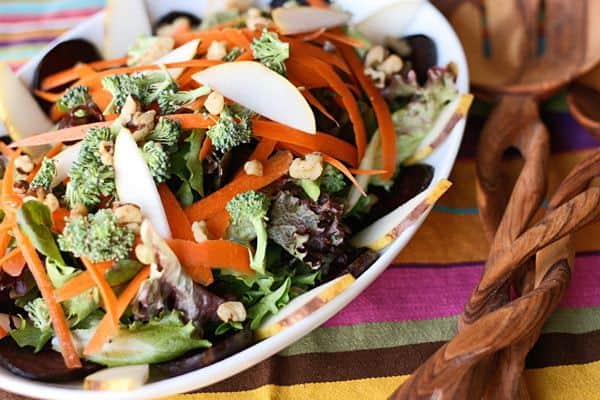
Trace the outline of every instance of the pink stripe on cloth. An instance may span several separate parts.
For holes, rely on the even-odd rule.
[[[421,266],[392,266],[381,275],[371,286],[349,305],[324,325],[335,326],[377,322],[395,322],[441,318],[459,314],[480,277],[483,265],[453,265],[435,267]],[[579,255],[576,260],[576,264],[571,283],[560,306],[568,308],[580,308],[600,306],[600,291],[597,286],[600,281],[600,253],[591,255]]]
[[[422,267],[390,267],[364,292],[342,311],[326,323],[326,326],[335,326],[374,322],[386,322],[430,319],[451,316],[460,313],[465,303],[480,277],[483,265],[470,265],[468,266],[453,266],[436,268]]]
[[[40,15],[41,14],[10,14],[0,15],[0,23],[18,23],[30,21],[37,21],[42,22],[46,20],[73,18],[79,18],[92,15],[101,10],[101,8],[90,8],[86,9],[80,9],[59,11]]]

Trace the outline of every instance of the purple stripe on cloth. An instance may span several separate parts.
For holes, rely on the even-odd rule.
[[[14,46],[26,44],[30,44],[47,43],[55,39],[57,36],[44,36],[40,37],[37,37],[25,39],[13,40],[0,40],[0,47]]]
[[[552,150],[553,153],[594,148],[598,146],[598,141],[591,136],[570,114],[559,112],[549,112],[543,114],[543,120],[550,133]],[[471,159],[475,157],[476,153],[477,145],[485,121],[482,117],[474,116],[469,118],[459,153],[459,157],[463,159]]]
[[[326,326],[336,326],[375,322],[395,322],[441,318],[459,314],[481,275],[482,264],[450,264],[441,267],[396,265],[387,270],[364,292],[348,306],[326,323]],[[561,303],[561,307],[579,308],[600,306],[600,291],[597,286],[600,281],[600,254],[578,255],[571,283]]]

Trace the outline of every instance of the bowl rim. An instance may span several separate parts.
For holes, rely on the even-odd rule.
[[[400,252],[412,238],[429,214],[430,210],[424,214],[389,246],[381,252],[378,260],[372,265],[346,290],[315,312],[279,333],[209,366],[178,376],[147,384],[136,390],[128,392],[110,392],[86,391],[76,384],[52,384],[35,381],[19,377],[0,367],[0,388],[15,393],[32,397],[65,400],[135,400],[172,395],[198,389],[228,378],[255,365],[282,350],[317,328],[336,314],[365,290],[394,260]],[[459,66],[459,78],[457,84],[460,93],[467,93],[469,89],[469,75],[464,50],[456,34],[444,16],[429,1],[424,1],[415,20],[407,29],[407,34],[424,32],[410,30],[418,19],[433,18],[437,26],[431,28],[439,32],[444,41],[455,48],[453,59]],[[448,177],[456,159],[465,128],[466,122],[464,118],[456,125],[447,139],[437,150],[425,160],[435,165],[435,174],[432,185],[439,179]],[[104,11],[100,11],[79,24],[53,41],[19,70],[17,75],[30,86],[35,68],[45,53],[59,42],[101,29]],[[170,10],[181,9],[181,2],[174,1]],[[391,5],[394,0],[383,2]]]

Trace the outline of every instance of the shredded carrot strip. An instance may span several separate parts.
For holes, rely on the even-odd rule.
[[[389,171],[382,177],[385,179],[391,179],[396,168],[396,135],[390,111],[387,104],[377,88],[375,86],[370,78],[365,75],[362,62],[353,48],[345,46],[340,46],[342,53],[350,66],[355,76],[363,89],[367,94],[375,112],[381,136],[382,154],[382,166],[384,170]]]
[[[90,91],[90,94],[93,100],[97,105],[100,110],[105,110],[110,103],[112,99],[112,95],[107,91],[101,88],[95,88]]]
[[[339,126],[339,124],[336,119],[332,116],[321,102],[307,89],[302,91],[303,96],[305,97],[310,104],[316,108],[324,115],[338,126]]]
[[[311,33],[305,34],[306,35],[302,36],[302,40],[305,41],[309,42],[315,40],[321,36],[326,30],[326,28],[322,28],[318,30]]]
[[[62,93],[55,93],[44,91],[38,90],[34,90],[34,94],[38,97],[42,99],[51,103],[55,103],[57,101],[62,97]]]
[[[8,232],[9,231],[3,231],[0,235],[0,254],[5,254],[9,245],[11,236]]]
[[[225,268],[234,270],[247,275],[252,275],[254,274],[250,267],[250,262],[248,249],[243,245],[227,240],[211,240],[200,242],[172,239],[167,241],[169,246],[177,256],[183,267],[188,273],[194,281],[207,285],[211,283],[213,279],[211,271],[211,268]]]
[[[84,355],[90,355],[99,352],[108,340],[117,333],[113,331],[112,321],[110,317],[107,313],[98,325],[94,334],[84,350]],[[116,312],[119,319],[121,317],[137,293],[141,285],[150,276],[150,267],[144,267],[128,285],[119,297],[116,304]]]
[[[377,175],[381,175],[387,173],[387,171],[383,170],[360,169],[356,169],[350,168],[349,170],[352,174],[357,175],[370,175],[368,176]]]
[[[224,210],[227,204],[232,198],[241,193],[251,190],[258,190],[268,185],[283,175],[287,172],[292,161],[292,156],[288,151],[276,154],[263,164],[263,176],[244,175],[234,180],[217,191],[186,208],[185,212],[190,220],[194,221],[201,220],[206,220],[218,212]]]
[[[193,241],[194,237],[192,232],[192,228],[191,224],[177,199],[166,184],[159,185],[158,189],[171,231],[173,238]]]
[[[262,138],[251,155],[250,154],[249,160],[257,160],[261,162],[265,162],[273,152],[277,143],[276,141],[266,138]]]
[[[86,269],[90,274],[95,283],[98,288],[104,304],[104,307],[112,323],[113,333],[118,331],[119,318],[117,310],[117,299],[114,292],[106,280],[100,268],[89,260],[83,257],[81,259]]]
[[[258,137],[271,139],[272,140],[297,145],[314,151],[328,154],[353,166],[357,166],[356,148],[350,144],[334,136],[318,132],[315,136],[278,123],[269,121],[253,121],[253,134]]]
[[[64,208],[60,207],[52,213],[53,227],[56,232],[61,233],[62,233],[66,224],[66,219],[69,215],[70,214],[68,210]]]
[[[212,151],[212,140],[207,136],[204,140],[200,149],[198,157],[200,161],[201,161],[205,160]]]
[[[8,332],[2,327],[0,325],[0,339],[2,339],[8,336]]]
[[[65,114],[64,112],[59,110],[56,104],[57,103],[53,104],[52,103],[49,116],[53,123],[54,122],[58,122]]]
[[[320,88],[329,87],[327,81],[320,76],[313,73],[307,69],[295,63],[290,63],[287,65],[288,79],[296,85],[308,89]]]
[[[225,210],[221,210],[207,219],[207,228],[211,237],[214,238],[220,239],[224,238],[228,227],[230,222],[230,217],[229,213]]]
[[[4,208],[5,212],[12,207],[13,207],[19,204],[15,200],[16,196],[13,189],[14,182],[15,166],[15,161],[18,156],[19,152],[14,153],[9,159],[2,182],[2,193],[0,194]]]
[[[47,158],[51,158],[55,156],[60,153],[64,145],[62,144],[64,143],[58,143],[52,147],[46,154],[45,157]]]
[[[105,127],[110,125],[111,121],[104,121],[95,123],[77,126],[49,132],[37,134],[21,140],[11,143],[10,147],[16,147],[20,148],[24,147],[44,145],[61,142],[75,141],[83,139],[87,133],[88,130],[93,127]]]
[[[290,43],[290,58],[286,64],[287,67],[293,65],[297,57],[312,57],[321,60],[327,64],[332,65],[349,75],[351,75],[351,70],[345,60],[337,54],[325,51],[322,48],[295,38],[287,37],[288,36],[280,38],[284,41]]]
[[[0,142],[0,153],[7,158],[8,158],[12,157],[15,153],[15,151],[10,148],[7,144],[1,141]]]
[[[310,69],[324,77],[336,93],[340,95],[343,103],[348,113],[350,119],[353,125],[355,135],[355,139],[359,161],[364,155],[367,140],[365,126],[357,102],[353,95],[342,80],[328,64],[318,59],[309,57],[297,57],[296,60],[302,65]]]
[[[21,250],[41,294],[47,306],[51,318],[55,333],[59,343],[65,364],[69,368],[81,368],[81,363],[76,349],[62,308],[56,300],[53,293],[53,288],[49,278],[46,273],[44,266],[39,257],[34,247],[31,243],[28,237],[23,234],[17,227],[14,231],[18,246]]]
[[[20,147],[36,146],[69,141],[77,141],[83,139],[91,127],[104,127],[112,125],[112,121],[103,121],[90,124],[82,125],[44,133],[37,134],[21,140],[11,143],[10,147]],[[182,129],[207,128],[215,124],[217,120],[212,117],[207,118],[200,114],[175,114],[163,116],[166,118],[179,121]]]
[[[90,76],[94,75],[97,71],[89,65],[84,63],[79,63],[75,65],[74,69],[80,79]]]
[[[75,66],[58,72],[44,78],[41,84],[41,90],[49,90],[69,83],[78,79],[79,75]],[[98,61],[88,64],[90,67],[97,71],[122,65],[126,63],[126,57],[124,57],[115,59]]]
[[[2,265],[2,269],[9,275],[13,277],[17,277],[21,275],[22,272],[26,265],[25,259],[20,249],[17,248],[12,251],[0,261],[0,265]]]
[[[77,296],[97,286],[89,271],[83,271],[59,288],[54,291],[54,295],[59,303]],[[97,269],[101,274],[105,274],[107,270],[111,268],[114,263],[111,262],[97,264]]]
[[[329,6],[329,5],[326,1],[322,0],[307,0],[307,2],[310,6],[320,8],[328,8]]]
[[[364,43],[361,41],[344,34],[336,32],[327,31],[323,33],[322,37],[331,41],[351,46],[351,47],[360,48],[364,47]]]

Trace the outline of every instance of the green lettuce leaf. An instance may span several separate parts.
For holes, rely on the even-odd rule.
[[[46,205],[38,201],[28,201],[22,205],[17,214],[17,222],[19,227],[30,240],[34,246],[39,252],[48,257],[58,261],[62,264],[65,264],[51,229],[53,224],[50,211]]]

